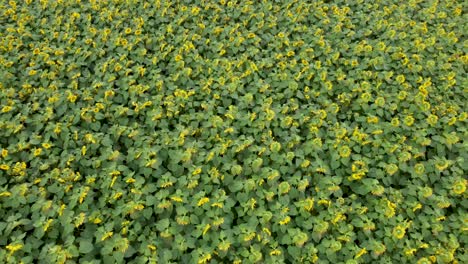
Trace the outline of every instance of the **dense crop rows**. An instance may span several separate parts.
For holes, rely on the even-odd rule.
[[[241,1],[236,0],[158,1],[1,0],[0,5],[0,263],[408,263],[468,263],[466,248],[468,226],[467,205],[467,43],[467,7],[464,1],[441,0]]]

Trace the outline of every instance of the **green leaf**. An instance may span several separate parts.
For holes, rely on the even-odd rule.
[[[156,222],[156,228],[160,231],[162,231],[169,227],[170,222],[169,219],[163,219]]]
[[[243,182],[238,180],[234,180],[229,186],[229,190],[232,192],[237,192],[243,189]]]
[[[93,251],[94,247],[92,241],[88,240],[81,240],[79,244],[79,252],[85,254],[87,254]]]
[[[340,160],[332,160],[330,164],[331,168],[332,169],[336,169],[340,167]]]
[[[295,259],[300,258],[301,254],[301,249],[299,247],[293,246],[288,246],[288,253]]]

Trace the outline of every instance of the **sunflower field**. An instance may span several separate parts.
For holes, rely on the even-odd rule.
[[[196,263],[324,263],[343,264],[366,263],[468,263],[467,121],[468,7],[467,1],[447,0],[143,0],[0,0],[0,263],[88,263]]]

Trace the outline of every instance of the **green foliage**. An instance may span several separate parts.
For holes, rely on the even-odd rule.
[[[467,236],[467,102],[466,7],[462,1],[436,0],[420,1],[349,1],[129,0],[89,1],[24,0],[0,2],[0,263],[391,263],[468,263],[466,248]]]

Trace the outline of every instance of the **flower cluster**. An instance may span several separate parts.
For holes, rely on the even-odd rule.
[[[124,263],[468,263],[464,243],[467,229],[466,128],[466,49],[464,4],[460,1],[339,1],[163,0],[12,0],[0,2],[0,216],[0,263],[92,263],[97,262]]]

